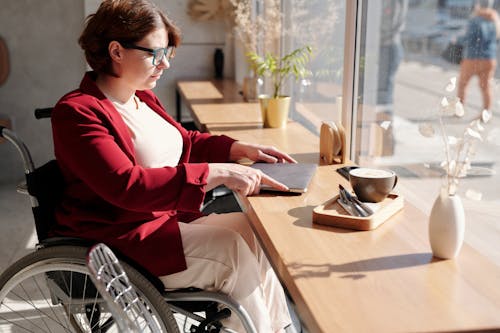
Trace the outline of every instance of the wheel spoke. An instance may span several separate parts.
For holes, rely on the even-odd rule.
[[[24,295],[30,300],[26,302],[31,305],[32,305],[33,308],[40,313],[40,312],[45,315],[40,316],[42,317],[41,318],[46,327],[49,332],[50,330],[47,323],[44,318],[46,316],[44,313],[34,306],[34,305],[33,301],[29,295],[30,295],[26,290],[24,287],[24,284],[20,284],[20,288],[24,293]],[[32,277],[33,282],[35,282],[35,285],[38,287],[37,283],[36,285],[36,281],[35,277]]]
[[[55,319],[45,312],[37,305],[31,299],[29,300],[23,297],[19,294],[14,292],[12,292],[13,295],[18,298],[22,300],[27,304],[31,306],[39,315],[41,319],[44,323],[47,328],[47,332],[51,332],[51,327],[50,329],[45,319],[46,318],[47,318],[58,325],[62,328],[66,330],[67,330],[65,326],[60,322],[58,317],[54,314],[56,318],[57,319]],[[34,325],[43,330],[40,326],[36,325],[33,321],[26,317],[21,314],[21,312],[15,310],[9,306],[4,303],[2,304],[7,307],[10,310],[18,314],[25,319],[30,322]],[[53,311],[54,311],[53,307],[49,306],[52,312]],[[25,293],[26,293],[25,289],[23,288],[22,288]]]
[[[0,330],[11,330],[18,332],[64,333],[69,332],[85,333],[96,332],[114,332],[118,329],[117,321],[96,288],[90,278],[90,272],[85,263],[87,248],[71,246],[56,246],[39,249],[17,261],[0,276]],[[177,326],[170,310],[163,297],[149,281],[145,280],[143,275],[127,265],[125,271],[130,280],[118,278],[116,284],[120,291],[119,295],[124,301],[119,306],[129,306],[129,314],[142,331],[149,332],[148,326],[152,319],[168,332],[177,332]],[[138,291],[139,299],[125,297],[129,290],[121,288],[129,286]],[[84,307],[90,310],[87,316]],[[120,273],[112,270],[111,274]]]
[[[34,331],[29,330],[29,329],[24,327],[17,323],[3,317],[2,318],[8,322],[27,331],[32,332],[41,332],[39,331],[51,333],[50,332],[50,328],[49,331],[44,330],[43,328],[39,326],[33,321],[24,315],[22,313],[3,303],[3,306],[10,310],[12,312],[18,315],[27,322],[31,324],[31,326],[35,326],[38,330]]]
[[[53,306],[50,304],[48,298],[44,293],[34,276],[33,279],[40,293],[43,297],[42,297],[47,305],[51,310],[54,315],[55,318],[57,318],[59,323],[60,323],[59,318],[56,313]],[[66,326],[70,325],[69,324],[67,319],[65,315],[63,314],[61,314],[63,318],[66,323]],[[65,326],[60,325],[63,327]],[[48,296],[50,296],[49,294]],[[49,330],[50,332],[50,329]]]

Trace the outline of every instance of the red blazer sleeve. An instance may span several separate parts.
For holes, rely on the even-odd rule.
[[[229,162],[229,153],[231,146],[235,141],[235,140],[224,135],[216,136],[205,133],[201,133],[197,131],[189,131],[188,134],[192,144],[192,152],[189,161],[193,163],[200,163],[204,161],[215,163],[216,162],[222,163],[225,162]]]
[[[69,181],[75,183],[67,190],[75,192],[76,197],[82,198],[82,188],[87,186],[96,194],[109,203],[129,210],[146,212],[171,210],[198,211],[204,196],[204,189],[208,172],[208,164],[197,160],[201,163],[181,163],[176,167],[144,168],[136,164],[132,146],[126,126],[117,113],[107,112],[105,103],[84,95],[78,102],[71,99],[58,103],[53,112],[52,121],[55,154]],[[205,148],[208,149],[210,139],[200,138],[200,142],[205,141]],[[83,184],[78,187],[78,181]]]

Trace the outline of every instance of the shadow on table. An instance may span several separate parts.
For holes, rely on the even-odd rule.
[[[317,277],[327,277],[334,273],[350,273],[340,277],[344,278],[359,279],[365,277],[364,272],[368,272],[388,270],[399,269],[424,265],[430,264],[442,260],[434,258],[430,252],[428,253],[419,253],[389,256],[377,258],[366,259],[340,264],[318,264],[296,263],[292,262],[288,266],[294,279]]]
[[[296,226],[306,228],[312,228],[318,230],[322,230],[330,232],[341,233],[352,233],[361,232],[358,230],[354,230],[342,228],[338,228],[333,226],[329,226],[313,223],[311,219],[313,210],[315,206],[310,205],[306,206],[298,207],[288,210],[289,215],[297,218],[298,219],[292,223]]]

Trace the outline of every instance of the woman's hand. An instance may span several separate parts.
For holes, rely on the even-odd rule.
[[[287,154],[280,151],[274,147],[247,143],[240,141],[235,141],[231,147],[230,152],[230,161],[237,161],[243,158],[247,158],[253,161],[259,161],[269,163],[282,163],[286,162],[293,163],[297,163],[297,161]]]
[[[206,191],[210,190],[220,185],[224,185],[230,189],[244,196],[258,194],[260,190],[260,184],[265,184],[282,191],[288,191],[288,187],[261,172],[261,171],[244,165],[229,163],[209,163],[209,174],[207,180],[207,184]]]

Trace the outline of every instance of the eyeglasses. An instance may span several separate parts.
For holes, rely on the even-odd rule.
[[[145,51],[153,55],[152,64],[155,66],[159,66],[165,57],[169,61],[174,57],[175,47],[173,46],[169,46],[165,48],[159,48],[155,49],[147,48],[139,46],[129,43],[121,43],[122,46],[127,49],[135,49]]]

